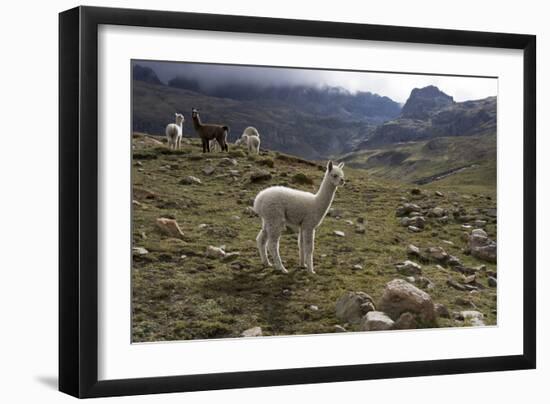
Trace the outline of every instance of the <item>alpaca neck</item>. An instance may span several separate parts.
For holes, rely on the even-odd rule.
[[[196,116],[192,118],[194,127],[197,131],[202,125],[199,115]]]
[[[323,216],[328,210],[333,201],[336,190],[336,186],[333,185],[328,178],[328,174],[325,174],[325,176],[318,191],[315,196],[316,200],[317,200],[318,206],[322,212]]]

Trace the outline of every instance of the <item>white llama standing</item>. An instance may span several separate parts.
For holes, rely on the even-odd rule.
[[[167,139],[168,147],[174,150],[179,149],[181,145],[181,141],[183,133],[183,129],[184,115],[177,113],[175,113],[175,119],[176,123],[171,123],[167,125],[165,132]]]
[[[253,209],[262,218],[262,228],[256,239],[262,263],[271,267],[267,254],[267,250],[272,258],[276,269],[286,273],[288,272],[282,263],[279,252],[279,239],[286,224],[299,229],[298,241],[300,261],[300,266],[305,266],[311,273],[315,273],[313,266],[313,257],[315,230],[322,222],[333,201],[337,187],[344,185],[343,163],[336,166],[329,160],[325,175],[317,193],[315,194],[280,186],[274,186],[261,191],[255,198]]]
[[[247,146],[248,152],[254,154],[259,154],[260,142],[260,135],[256,128],[252,127],[247,127],[243,132],[242,136],[234,143],[237,145],[243,144]]]

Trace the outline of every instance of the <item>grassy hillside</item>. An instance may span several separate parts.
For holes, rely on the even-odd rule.
[[[249,328],[260,325],[264,335],[283,335],[336,332],[335,324],[354,332],[358,327],[339,322],[335,315],[335,302],[347,291],[364,291],[378,301],[387,282],[404,276],[396,271],[395,264],[407,259],[407,246],[411,243],[420,247],[441,246],[450,254],[457,256],[467,268],[485,264],[488,271],[496,271],[496,265],[483,262],[464,253],[463,223],[451,219],[447,224],[428,217],[424,231],[413,233],[401,226],[395,214],[396,208],[406,201],[414,202],[424,209],[440,206],[450,212],[462,209],[463,214],[488,221],[486,229],[491,238],[496,239],[496,221],[484,212],[495,207],[494,188],[457,188],[450,179],[439,187],[420,187],[420,193],[411,193],[411,186],[369,174],[369,170],[345,167],[347,184],[338,190],[331,211],[317,231],[314,259],[317,274],[312,276],[298,266],[297,235],[289,231],[281,238],[281,255],[290,274],[282,274],[261,265],[255,243],[261,220],[248,210],[256,194],[267,186],[279,184],[314,192],[324,174],[324,166],[274,152],[263,152],[261,156],[247,156],[242,149],[230,145],[229,153],[201,154],[198,139],[184,145],[181,151],[173,152],[149,137],[136,134],[133,139],[134,150],[132,171],[134,188],[133,219],[133,245],[147,250],[134,252],[132,274],[133,342],[236,337]],[[423,274],[434,286],[421,285],[436,302],[446,305],[451,312],[474,309],[483,313],[487,324],[496,324],[496,288],[487,287],[471,292],[457,290],[449,286],[447,280],[463,283],[463,275],[448,268],[425,262],[422,266]],[[160,232],[154,223],[159,216],[176,219],[185,235],[179,238],[168,237]],[[223,259],[205,257],[209,245],[224,247],[229,254]],[[437,320],[440,327],[469,325],[452,317]],[[261,170],[268,179],[251,183],[250,175]],[[365,222],[366,234],[355,232],[360,221]],[[411,145],[417,156],[424,152],[421,145]],[[478,282],[487,285],[486,274],[479,272]],[[198,177],[201,185],[189,180],[188,176]],[[344,238],[333,234],[337,230],[345,233]],[[436,189],[444,196],[436,196]]]
[[[494,191],[496,187],[496,135],[483,135],[464,137],[446,137],[438,138],[427,141],[400,143],[353,153],[344,156],[342,160],[354,167],[366,169],[370,174],[379,177],[412,183],[418,181],[433,182],[433,186],[443,186],[476,187],[482,190],[487,187]],[[441,179],[436,179],[437,174],[445,173],[453,169],[459,170],[463,170]]]

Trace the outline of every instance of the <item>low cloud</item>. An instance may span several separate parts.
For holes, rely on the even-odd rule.
[[[301,85],[319,87],[329,86],[343,88],[351,92],[368,91],[390,98],[398,102],[404,103],[413,89],[434,85],[444,92],[454,97],[455,101],[461,101],[484,98],[497,95],[497,79],[489,78],[456,77],[409,74],[359,72],[349,72],[325,70],[318,70],[249,66],[172,62],[137,61],[138,64],[152,68],[164,83],[177,76],[182,76],[196,80],[203,88],[210,89],[221,85],[232,84],[249,84],[259,86]]]

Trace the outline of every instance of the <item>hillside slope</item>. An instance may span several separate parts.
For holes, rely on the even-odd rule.
[[[479,310],[485,317],[485,324],[496,324],[496,289],[487,286],[487,273],[496,276],[496,264],[483,262],[466,253],[465,224],[481,220],[490,238],[496,238],[495,195],[491,191],[481,192],[451,186],[434,189],[422,188],[411,193],[411,187],[398,182],[374,178],[361,169],[345,168],[347,183],[337,191],[331,211],[317,231],[314,258],[317,274],[312,276],[298,266],[297,235],[289,231],[281,237],[281,255],[290,273],[285,275],[260,265],[255,240],[261,222],[249,209],[257,192],[270,185],[286,185],[314,192],[322,179],[324,168],[316,163],[273,152],[262,152],[262,156],[247,156],[242,149],[231,146],[229,153],[202,154],[197,139],[185,145],[181,151],[171,152],[163,145],[147,136],[135,134],[133,140],[133,200],[132,337],[134,342],[237,337],[245,330],[259,325],[265,335],[286,335],[334,332],[343,330],[358,331],[358,326],[340,321],[335,314],[335,302],[348,291],[364,291],[378,301],[387,282],[396,278],[409,279],[396,270],[395,264],[408,259],[407,247],[410,243],[420,247],[440,246],[460,260],[463,266],[459,268],[433,262],[422,263],[422,276],[409,280],[429,293],[434,301],[446,305],[452,317],[438,319],[438,327],[470,325],[456,313],[465,310]],[[420,232],[412,232],[401,224],[395,210],[406,201],[417,204],[426,217],[426,225]],[[176,219],[184,235],[176,238],[162,234],[154,222],[161,217]],[[224,258],[206,257],[207,246],[223,247],[227,254]],[[433,207],[440,207],[450,215],[445,221],[428,216]],[[467,270],[476,274],[475,283],[460,272]]]
[[[188,136],[194,136],[190,115],[191,108],[199,108],[203,122],[222,123],[229,125],[231,129],[230,140],[235,141],[247,126],[255,126],[262,135],[262,145],[269,149],[314,159],[336,156],[351,151],[379,124],[396,116],[399,111],[399,105],[388,99],[365,93],[354,98],[338,92],[316,92],[310,89],[278,89],[278,99],[275,95],[250,99],[238,99],[204,94],[200,92],[134,80],[132,97],[133,113],[132,130],[162,136],[166,125],[172,121],[175,112],[183,113],[186,118],[184,133]],[[386,113],[391,115],[379,115]]]
[[[434,182],[434,186],[438,186],[443,183],[453,183],[460,187],[465,186],[476,186],[482,189],[496,189],[496,170],[497,144],[495,135],[483,135],[463,137],[440,137],[429,140],[385,145],[367,150],[349,153],[341,158],[351,166],[365,169],[369,174],[389,179],[412,183],[423,184]]]

